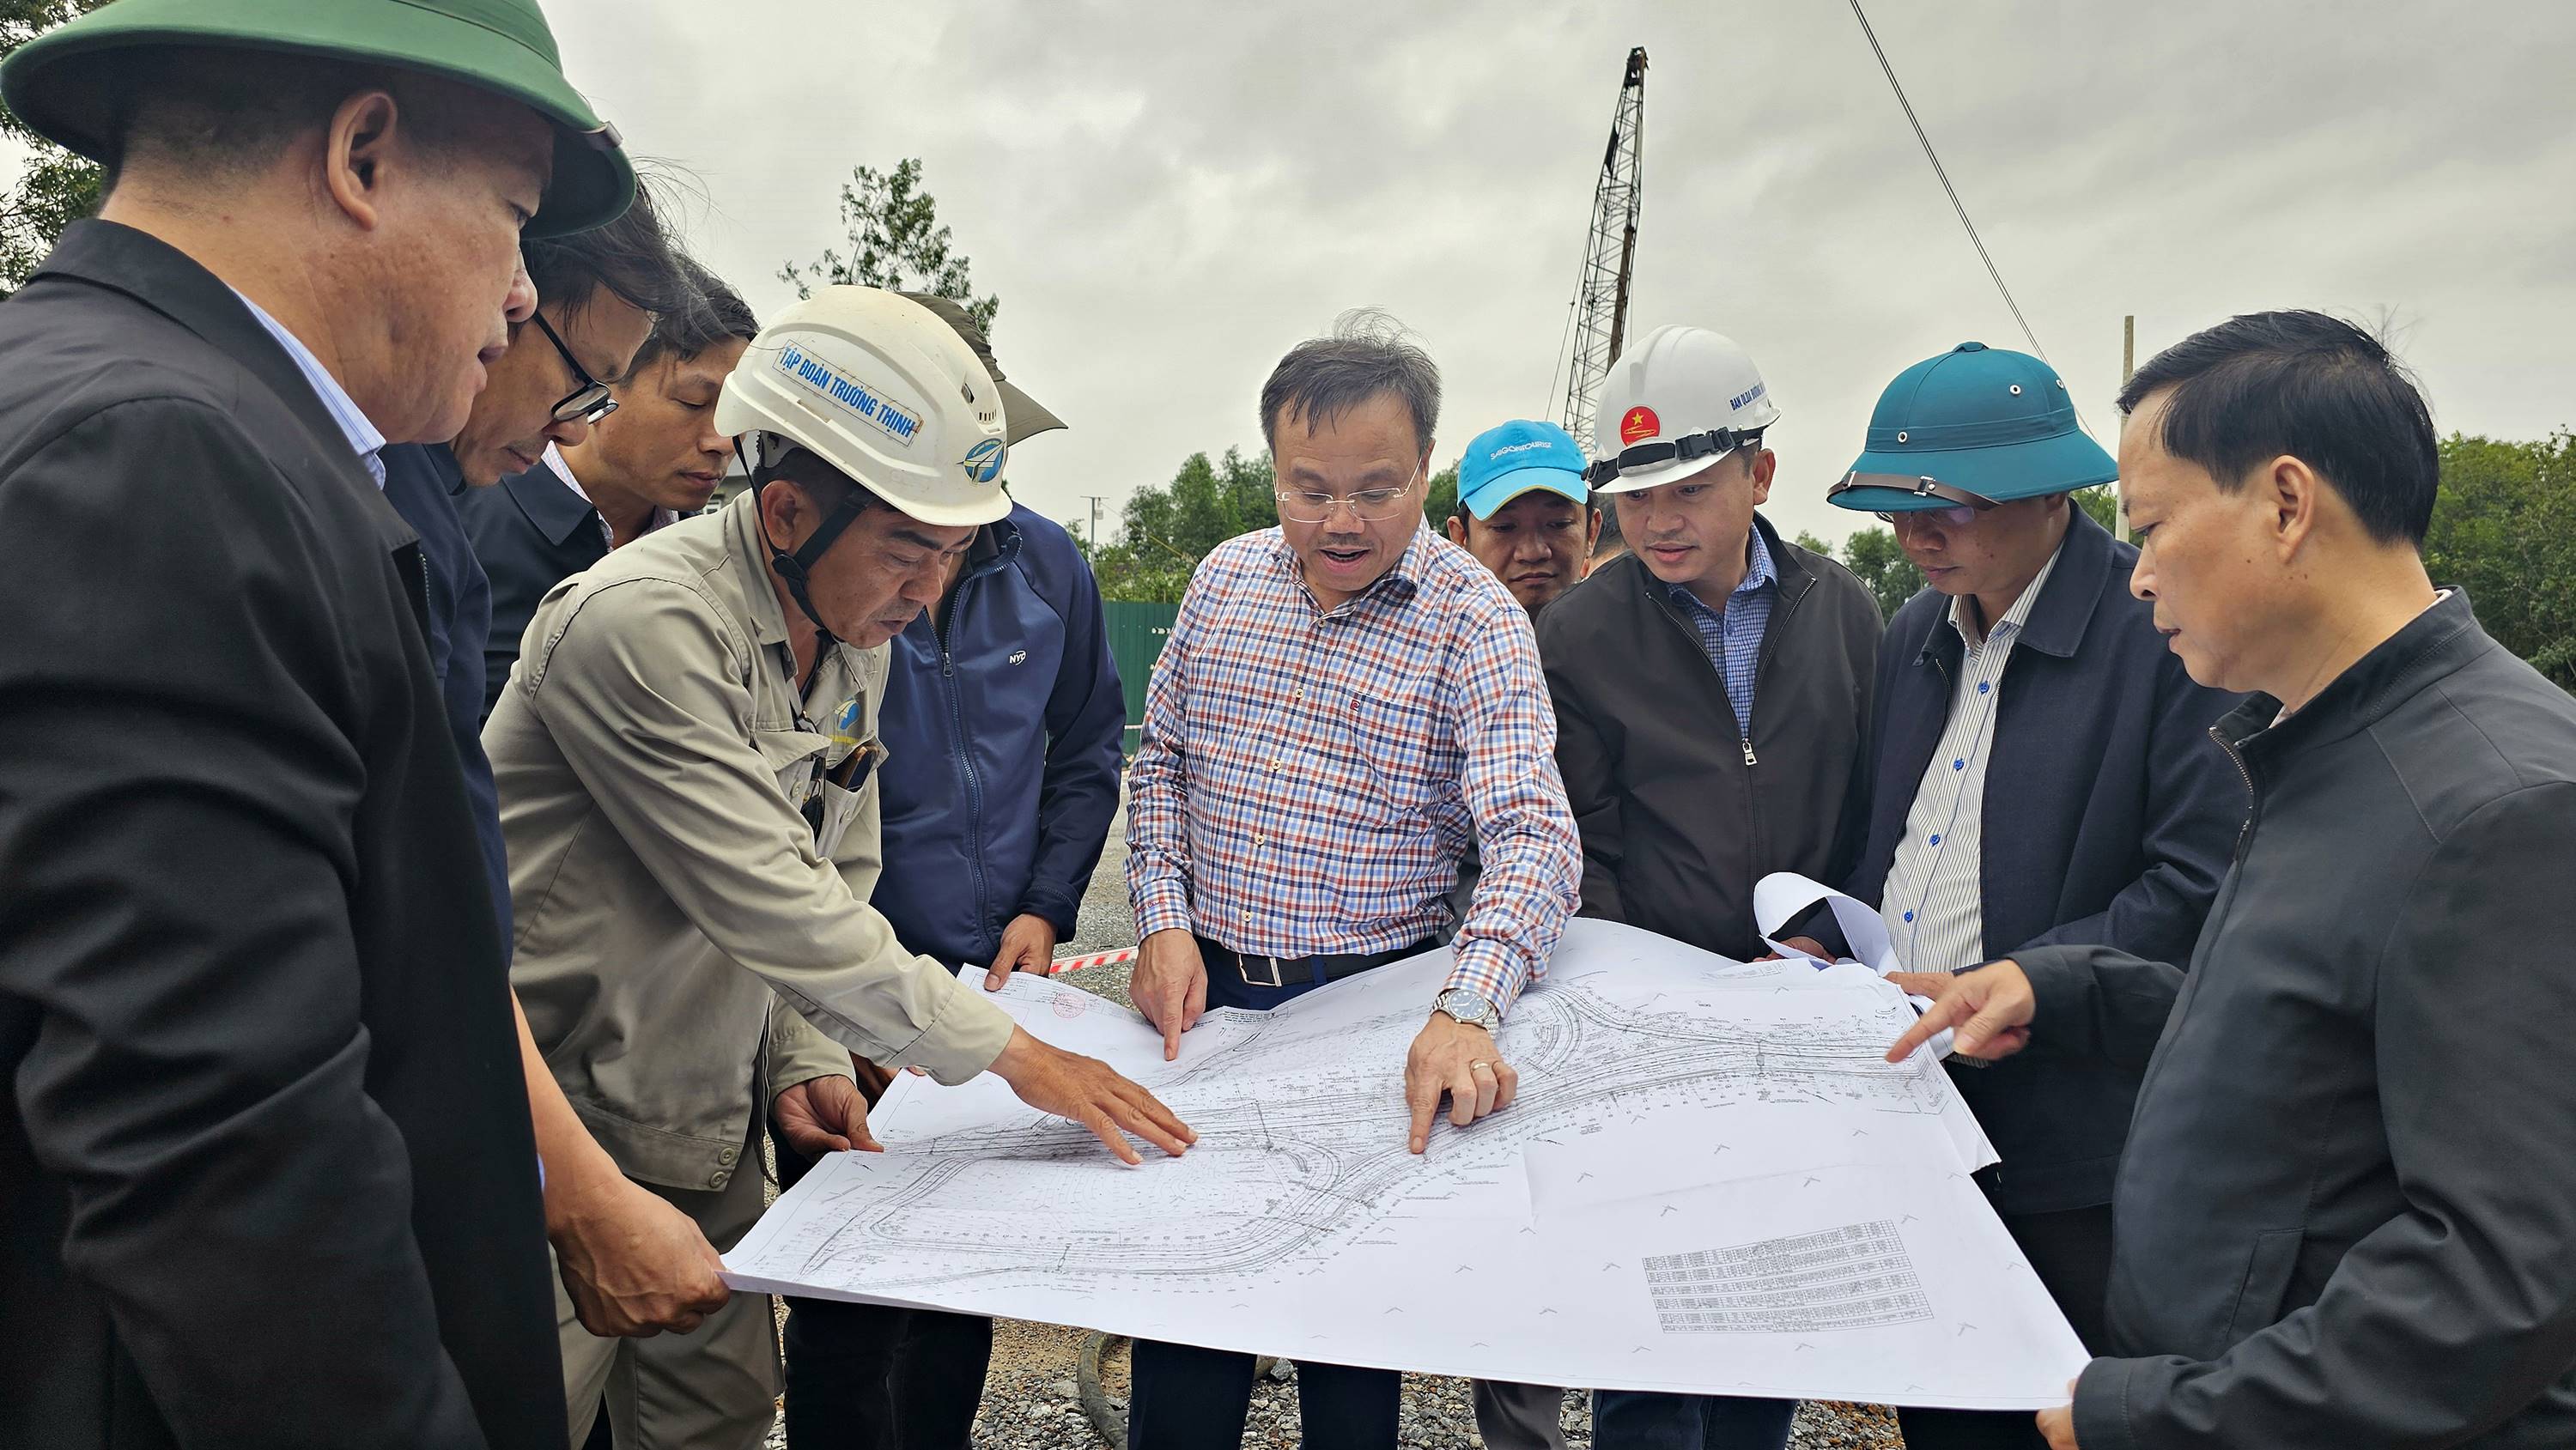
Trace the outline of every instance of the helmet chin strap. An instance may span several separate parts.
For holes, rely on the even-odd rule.
[[[855,490],[822,520],[810,537],[792,554],[779,547],[768,529],[762,495],[766,484],[778,477],[774,466],[793,450],[793,444],[784,446],[775,460],[767,452],[771,435],[757,433],[749,435],[754,445],[751,478],[755,515],[764,546],[770,550],[770,564],[786,584],[790,595],[818,632],[820,646],[828,647],[841,641],[816,610],[809,595],[810,570],[864,509],[864,496]],[[737,440],[737,452],[741,452],[741,440]]]

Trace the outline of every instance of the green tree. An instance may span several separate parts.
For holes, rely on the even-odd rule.
[[[2544,442],[2510,442],[2456,434],[2440,443],[2441,487],[2424,550],[2427,566],[2436,583],[2465,588],[2486,631],[2563,688],[2576,692],[2576,434],[2563,430]]]
[[[859,165],[839,190],[839,214],[847,236],[847,254],[827,247],[814,262],[801,266],[790,261],[777,275],[805,298],[814,286],[853,284],[957,298],[978,326],[990,336],[999,307],[997,295],[973,296],[969,258],[954,249],[950,228],[938,223],[935,199],[922,187],[923,166],[919,158],[904,158],[888,173]]]
[[[44,141],[4,108],[0,108],[0,131],[34,153],[0,200],[0,297],[24,285],[68,224],[96,213],[104,175],[98,165]],[[106,0],[0,0],[0,58],[34,37],[100,5]]]
[[[1425,513],[1435,529],[1445,528],[1446,521],[1458,513],[1458,464],[1454,464],[1430,476],[1426,498]]]
[[[2108,485],[2076,491],[2072,496],[2079,507],[2097,524],[2117,537],[2119,532],[2117,495],[2114,487]]]
[[[1224,541],[1275,523],[1275,471],[1267,453],[1249,456],[1231,447],[1218,460],[1197,452],[1184,461],[1168,484],[1139,487],[1123,508],[1119,540],[1088,553],[1106,599],[1178,602],[1198,561]]]
[[[1840,558],[1874,597],[1884,618],[1892,619],[1897,610],[1926,585],[1921,570],[1906,558],[1891,529],[1882,525],[1853,532],[1846,540]]]

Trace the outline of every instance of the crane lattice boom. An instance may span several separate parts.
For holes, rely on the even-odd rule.
[[[1643,46],[1630,51],[1595,194],[1585,254],[1575,299],[1570,363],[1562,422],[1581,445],[1590,448],[1595,405],[1600,383],[1624,344],[1641,200],[1644,77],[1648,61]]]

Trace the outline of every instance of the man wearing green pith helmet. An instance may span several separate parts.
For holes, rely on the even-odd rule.
[[[534,296],[519,263],[521,238],[591,228],[625,210],[635,181],[614,137],[565,79],[535,0],[119,0],[22,46],[0,70],[0,99],[35,132],[108,165],[100,217],[76,224],[0,316],[0,613],[13,622],[0,677],[0,1064],[0,1444],[39,1450],[208,1445],[558,1450],[566,1436],[537,1161],[500,929],[424,640],[425,578],[418,540],[381,497],[385,445],[452,438]]]
[[[2084,432],[2064,383],[2043,359],[1970,342],[1906,368],[1883,392],[1860,456],[1828,496],[1839,507],[1877,513],[1930,584],[1893,619],[1879,650],[1871,725],[1870,828],[1848,891],[1879,906],[1894,950],[1931,996],[1954,974],[2036,946],[2081,943],[2182,961],[2200,932],[2249,801],[2235,770],[2205,733],[2237,700],[2193,682],[2155,627],[2152,605],[2128,591],[2138,552],[2093,522],[2072,495],[2116,476],[2114,460]],[[2101,1349],[2112,1237],[2111,1192],[2141,1080],[2136,1069],[2064,1054],[2027,1054],[1992,1066],[1954,1057],[1953,1075],[2003,1159],[1975,1176],[2026,1258],[2088,1348]],[[1911,1450],[2040,1445],[2023,1415],[1906,1408],[1899,1415]]]

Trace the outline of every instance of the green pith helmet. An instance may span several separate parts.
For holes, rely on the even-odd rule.
[[[0,100],[34,131],[82,155],[104,160],[112,147],[120,97],[114,52],[166,46],[238,47],[418,70],[475,86],[528,106],[552,125],[556,139],[553,177],[528,237],[560,235],[596,227],[622,214],[633,198],[636,176],[613,128],[602,122],[563,76],[557,46],[536,0],[117,0],[25,43],[0,66]]]

